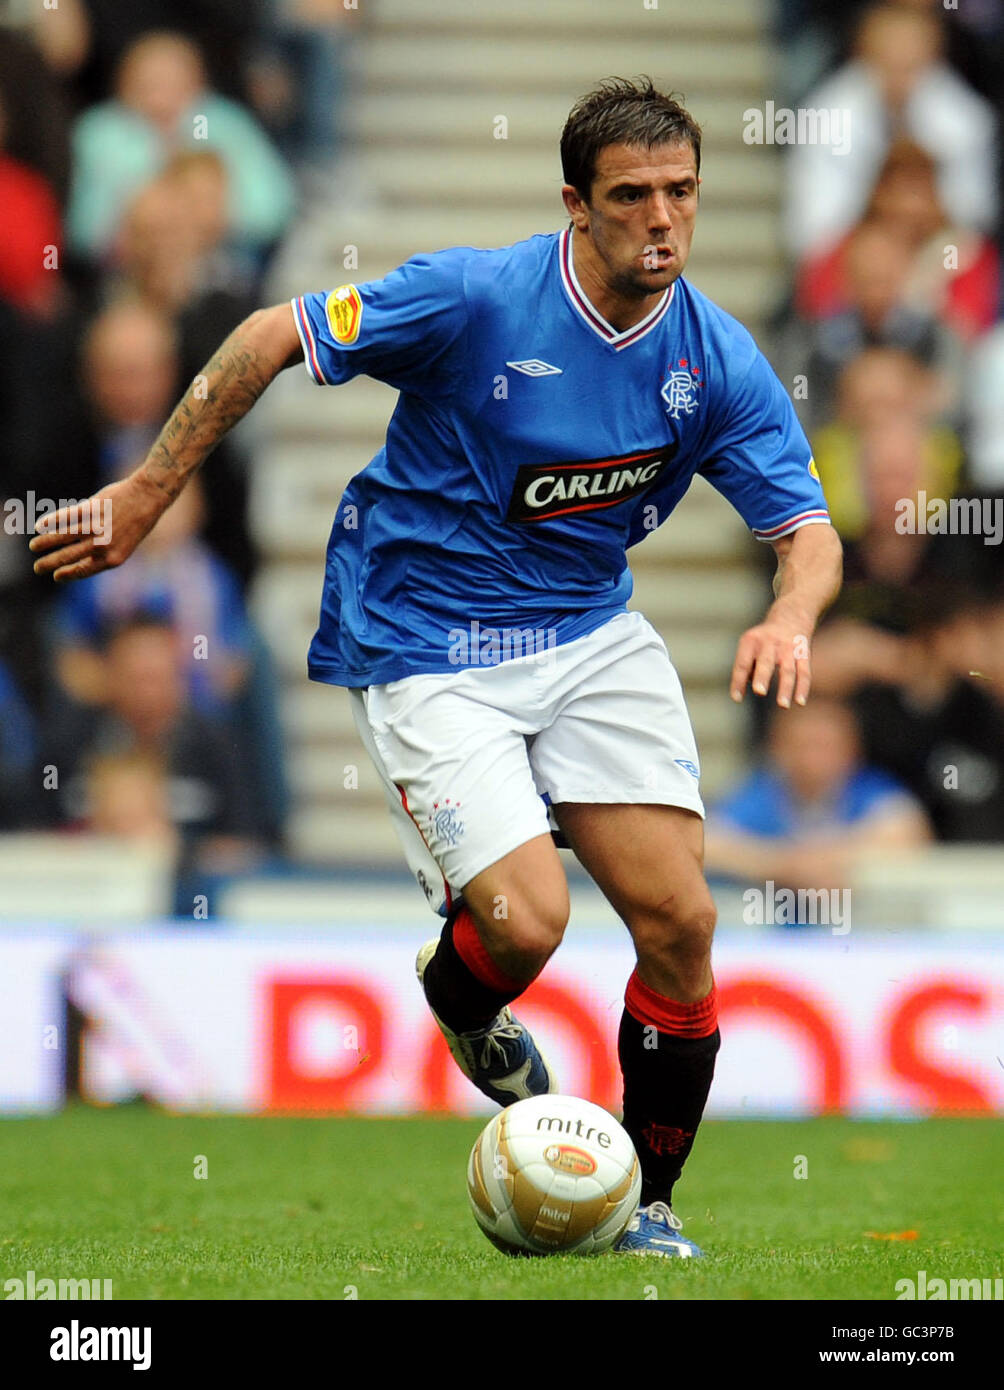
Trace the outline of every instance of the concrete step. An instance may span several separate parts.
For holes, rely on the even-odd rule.
[[[674,33],[668,24],[660,32],[652,26],[612,35],[580,30],[573,45],[566,34],[471,33],[450,29],[435,33],[389,27],[359,51],[359,85],[363,90],[429,92],[558,91],[567,107],[605,75],[647,72],[661,90],[715,87],[718,92],[742,92],[754,97],[767,85],[770,75],[764,47],[754,39]]]
[[[445,157],[438,157],[434,145],[423,159],[416,158],[414,151],[398,147],[383,152],[373,168],[374,191],[394,199],[399,207],[427,207],[476,205],[481,208],[531,209],[552,225],[561,225],[561,171],[556,150],[522,149],[501,141],[488,143],[485,149],[450,149]],[[709,197],[713,188],[727,194],[729,206],[737,212],[749,208],[774,208],[780,195],[782,171],[775,160],[753,156],[746,149],[724,151],[716,155],[709,179]],[[537,230],[546,230],[546,221]]]
[[[292,562],[302,560],[311,574],[325,549],[339,500],[350,479],[365,466],[383,443],[383,421],[368,435],[343,442],[344,428],[336,417],[338,400],[350,401],[356,382],[339,392],[333,408],[323,413],[331,419],[312,420],[311,431],[331,443],[273,443],[259,452],[252,474],[251,515],[255,535],[265,555]],[[750,535],[732,506],[698,476],[672,516],[632,549],[630,560],[642,570],[656,563],[725,560],[742,550]],[[331,399],[336,392],[317,392]]]
[[[352,814],[357,808],[384,809],[386,804],[382,787],[374,767],[363,749],[347,740],[332,739],[308,748],[293,749],[289,758],[288,773],[296,801]],[[736,741],[731,731],[725,739],[705,728],[698,735],[702,761],[716,766],[731,758]]]
[[[727,226],[714,236],[717,243],[731,242],[735,252],[731,260],[699,241],[688,264],[687,279],[691,284],[759,336],[764,318],[781,292],[783,269],[780,259],[762,242],[758,254],[741,255],[736,232]],[[319,258],[311,270],[305,270],[271,297],[275,302],[312,288],[329,289],[349,278],[357,281],[380,278],[415,253],[414,244],[403,244],[397,253],[389,243],[378,258],[371,252],[366,270],[348,277],[340,264],[340,254],[328,263]],[[323,419],[326,413],[332,418],[341,407],[328,400],[317,404],[310,402],[304,410],[296,406],[290,411],[289,432],[302,437],[309,435],[315,422]],[[301,366],[283,373],[278,382],[303,376],[305,385],[313,386]],[[358,415],[358,428],[367,433],[371,421],[361,406]],[[343,433],[356,426],[356,413],[344,417]],[[454,238],[450,244],[471,244],[460,238]],[[384,418],[384,422],[393,408],[392,402]],[[269,391],[276,391],[277,382]],[[369,378],[354,378],[354,382]]]
[[[338,749],[348,763],[361,767],[368,762],[353,721],[349,695],[343,689],[303,680],[284,691],[282,703],[282,717],[291,750],[316,749]],[[740,740],[746,735],[746,713],[730,699],[720,672],[716,671],[712,685],[696,680],[684,691],[700,738],[723,743]],[[331,765],[326,775],[337,781],[343,777],[345,767],[332,752]],[[675,630],[659,625],[668,643],[675,645]]]
[[[289,838],[293,858],[304,864],[384,865],[397,869],[403,865],[401,848],[385,805],[355,806],[343,809],[319,808],[299,803],[290,819]],[[416,911],[421,912],[421,902],[416,896]]]
[[[319,565],[310,585],[292,584],[283,581],[281,567],[274,567],[256,583],[252,605],[253,611],[269,643],[280,670],[288,680],[296,681],[304,678],[307,650],[317,628],[323,566]],[[679,623],[662,623],[656,610],[636,601],[634,606],[646,614],[667,640],[671,657],[684,681],[697,680],[712,682],[725,679],[734,659],[735,643],[744,624],[731,621],[711,624],[698,609],[689,627]]]
[[[632,552],[632,569],[634,576],[634,592],[630,606],[642,612],[660,630],[676,631],[682,626],[695,623],[708,627],[717,626],[738,633],[764,615],[767,602],[767,585],[760,585],[745,566],[738,564],[721,568],[706,568],[696,572],[689,568],[654,562],[642,565],[643,545]]]
[[[279,460],[270,473],[255,473],[252,490],[251,511],[254,531],[263,555],[275,561],[308,568],[312,575],[320,570],[342,488],[351,474],[335,474],[315,488],[305,488],[285,476]],[[632,550],[629,561],[638,576],[659,562],[683,565],[693,562],[702,567],[714,562],[728,566],[748,540],[747,528],[728,503],[707,507],[703,502],[691,504],[689,493],[667,522]]]
[[[337,425],[338,401],[349,404],[363,379],[359,379],[336,391],[312,387],[312,394],[326,402],[336,401],[324,411],[332,417],[317,425],[318,439],[285,441],[274,440],[261,452],[261,461],[256,471],[260,475],[263,487],[278,482],[288,485],[289,491],[311,498],[320,497],[336,500],[348,479],[368,461],[368,456],[361,458],[356,442],[346,444]],[[735,536],[746,531],[735,511],[699,474],[672,516],[674,520],[700,512],[710,522],[733,523]],[[650,556],[659,549],[667,534],[664,526],[651,533],[634,554]],[[383,442],[382,430],[369,436]],[[294,424],[291,410],[289,424]]]
[[[474,145],[484,148],[506,140],[512,147],[556,150],[569,110],[569,101],[551,89],[529,92],[498,87],[482,94],[452,90],[417,94],[408,90],[373,89],[362,92],[350,111],[352,135],[370,151],[389,146],[427,146],[431,141],[441,148]],[[706,162],[722,149],[742,146],[752,156],[770,157],[772,152],[749,149],[742,140],[744,125],[743,113],[750,103],[741,96],[712,89],[702,92],[688,87],[688,108],[702,130],[702,162]]]
[[[342,793],[346,799],[342,804],[316,803],[307,798],[299,798],[290,826],[290,839],[295,857],[302,862],[321,863],[339,862],[357,864],[381,863],[396,867],[401,864],[401,850],[385,803],[359,798],[358,793]],[[708,805],[743,775],[745,764],[731,747],[720,746],[701,749],[702,773],[701,791]]]
[[[704,130],[702,206],[688,280],[756,331],[781,282],[776,210],[782,172],[771,152],[742,145],[743,111],[761,101],[770,79],[766,0],[704,0],[699,7],[682,0],[514,0],[498,6],[453,0],[379,0],[357,51],[358,83],[348,126],[357,141],[357,163],[334,182],[328,202],[306,219],[272,271],[273,302],[297,293],[379,278],[414,254],[456,245],[499,246],[564,225],[557,141],[571,103],[604,74],[648,72],[663,88],[680,92]],[[294,852],[307,862],[373,864],[400,870],[402,860],[378,781],[356,733],[346,692],[305,680],[306,650],[317,624],[325,547],[338,499],[351,476],[379,449],[397,395],[382,384],[359,378],[338,393],[316,389],[301,369],[283,374],[257,413],[264,441],[253,475],[253,523],[269,560],[253,602],[284,675],[283,705],[296,808],[290,829]],[[729,701],[726,684],[740,630],[760,615],[767,598],[766,579],[749,564],[755,547],[730,505],[699,479],[672,519],[631,552],[636,606],[661,630],[681,674],[702,756],[705,796],[710,798],[742,772],[747,713]],[[506,139],[495,139],[495,117],[507,117]],[[345,788],[346,769],[356,769],[357,786]]]
[[[530,210],[500,212],[480,207],[450,205],[411,208],[405,223],[399,226],[379,209],[368,209],[350,222],[341,216],[332,217],[318,246],[318,264],[309,268],[311,274],[321,273],[325,279],[316,288],[330,288],[342,278],[360,282],[378,278],[413,255],[455,246],[491,248],[524,239],[541,231],[555,230],[564,224],[557,204],[542,223]],[[750,260],[772,264],[778,259],[777,220],[774,209],[754,207],[745,210],[740,223],[732,206],[708,209],[706,197],[698,218],[693,254],[705,263],[740,263],[748,273]],[[289,269],[288,297],[306,290],[305,270],[302,263]],[[343,265],[350,246],[356,249],[358,266],[350,271]]]
[[[357,376],[338,388],[320,386],[310,377],[304,365],[297,365],[281,373],[271,385],[258,407],[263,429],[277,438],[296,437],[307,418],[320,428],[338,428],[333,440],[359,436],[372,437],[375,427],[383,431],[397,401],[398,392],[382,382],[364,375]]]
[[[505,5],[473,4],[465,0],[381,0],[372,17],[370,33],[374,41],[382,41],[384,35],[398,29],[414,33],[487,34],[497,38],[521,31],[525,40],[532,43],[541,33],[553,33],[574,48],[574,41],[586,34],[616,40],[629,33],[651,42],[674,41],[687,35],[706,39],[712,34],[759,39],[769,15],[763,0],[745,0],[741,6],[734,0],[703,0],[699,8],[685,0],[576,0],[506,0]]]

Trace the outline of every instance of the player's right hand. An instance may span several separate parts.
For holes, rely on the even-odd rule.
[[[138,472],[106,487],[83,501],[50,513],[39,519],[28,548],[37,556],[33,568],[37,575],[50,575],[58,583],[85,578],[122,564],[151,530],[169,504],[169,498]]]

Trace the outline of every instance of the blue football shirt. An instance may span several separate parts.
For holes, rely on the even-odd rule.
[[[624,608],[633,588],[625,551],[667,518],[699,472],[733,504],[758,539],[770,541],[829,517],[809,447],[787,395],[747,330],[680,277],[641,323],[619,333],[598,314],[576,282],[570,229],[493,250],[455,248],[413,258],[381,280],[298,297],[291,302],[309,373],[318,384],[339,384],[364,373],[400,390],[383,448],[348,485],[338,506],[329,542],[319,626],[307,659],[309,675],[319,681],[357,688],[487,659],[477,646],[487,633],[546,632],[551,646],[588,634]],[[499,658],[529,649],[504,642],[490,648]]]

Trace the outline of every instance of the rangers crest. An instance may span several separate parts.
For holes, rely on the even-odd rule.
[[[451,803],[448,798],[444,803],[434,803],[431,817],[433,833],[435,839],[450,846],[456,845],[464,832],[465,826],[459,815],[459,803]]]
[[[669,375],[660,392],[670,418],[677,420],[683,415],[689,416],[696,411],[698,403],[696,392],[703,384],[700,378],[700,368],[689,369],[686,359],[680,358],[677,368],[670,367]]]

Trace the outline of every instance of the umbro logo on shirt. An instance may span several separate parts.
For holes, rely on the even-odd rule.
[[[505,365],[526,375],[534,377],[562,374],[562,369],[546,363],[539,359],[529,359],[522,361],[507,361]]]

